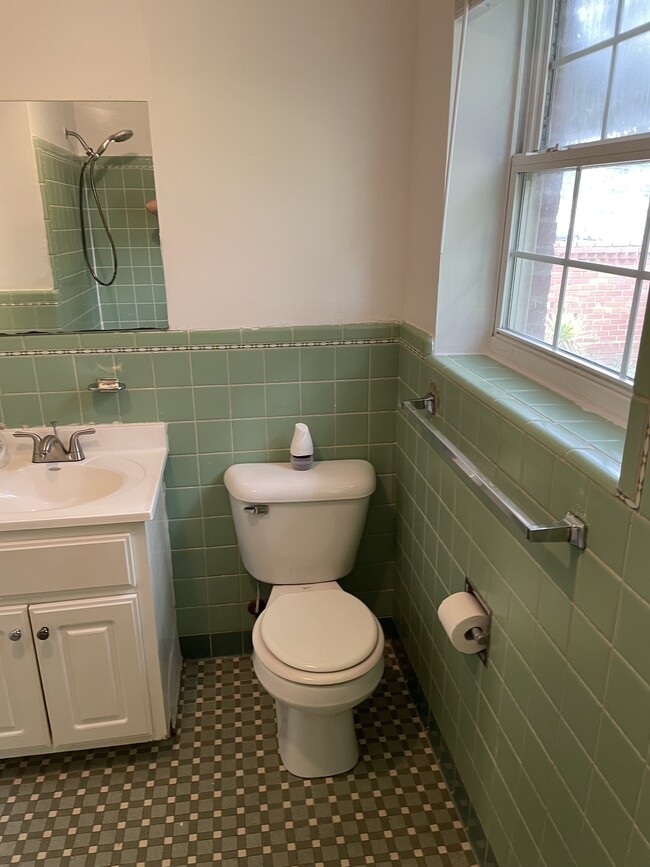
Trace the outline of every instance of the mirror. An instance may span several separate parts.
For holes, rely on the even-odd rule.
[[[0,333],[12,334],[167,328],[168,323],[147,105],[143,102],[9,102],[0,102],[0,128],[4,157],[0,164]]]

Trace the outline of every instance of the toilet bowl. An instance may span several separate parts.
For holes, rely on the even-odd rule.
[[[242,559],[247,570],[258,580],[274,585],[266,608],[255,623],[253,634],[253,665],[260,683],[275,700],[280,758],[289,771],[299,777],[324,777],[347,772],[358,762],[359,750],[354,728],[353,708],[371,695],[382,677],[384,640],[380,624],[363,602],[340,588],[337,581],[352,570],[370,498],[375,486],[374,468],[365,460],[324,461],[303,472],[293,470],[290,464],[240,464],[227,468],[224,481],[229,494]]]
[[[332,776],[350,770],[358,762],[359,752],[354,726],[353,709],[373,693],[383,674],[384,637],[379,622],[360,601],[332,582],[322,585],[274,587],[268,606],[256,622],[253,632],[253,666],[261,685],[275,700],[280,755],[286,768],[299,777],[319,777]]]

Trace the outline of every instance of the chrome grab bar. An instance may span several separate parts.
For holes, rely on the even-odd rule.
[[[442,434],[427,417],[417,411],[422,408],[432,414],[423,403],[423,399],[401,401],[400,406],[412,414],[433,435],[435,449],[445,461],[457,470],[460,476],[464,478],[488,506],[511,520],[519,531],[531,542],[566,542],[583,551],[586,547],[587,526],[579,517],[570,512],[566,513],[563,520],[549,524],[537,524],[493,483]]]

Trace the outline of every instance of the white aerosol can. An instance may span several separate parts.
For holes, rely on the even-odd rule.
[[[313,464],[313,442],[307,425],[302,423],[295,424],[295,432],[290,447],[291,463],[294,470],[307,470],[311,468]]]

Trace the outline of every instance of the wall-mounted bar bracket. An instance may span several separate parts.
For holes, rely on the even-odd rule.
[[[517,529],[522,532],[528,541],[540,543],[567,542],[580,550],[585,550],[586,544],[587,526],[580,518],[568,511],[562,521],[546,524],[538,524],[525,513],[493,483],[439,431],[430,418],[430,414],[424,415],[419,413],[417,404],[426,400],[426,396],[417,401],[405,400],[401,402],[401,407],[411,413],[420,423],[424,425],[432,436],[435,449],[442,458],[455,469],[481,499],[493,512],[503,515],[512,521]]]
[[[492,613],[490,608],[470,580],[466,576],[465,581],[464,591],[474,596],[487,615],[488,619],[488,628],[486,633],[475,626],[471,631],[471,636],[483,649],[476,654],[484,665],[487,666]],[[466,635],[467,638],[471,637]]]
[[[583,520],[568,511],[562,521],[546,525],[540,525],[534,524],[527,527],[526,532],[527,539],[532,542],[567,542],[581,550],[586,549],[586,537],[587,527]]]
[[[423,397],[409,401],[415,409],[422,410],[426,410],[429,414],[434,415],[436,414],[436,398],[434,394],[429,392]]]
[[[408,403],[418,410],[424,410],[431,415],[437,415],[440,409],[440,395],[438,387],[435,382],[431,381],[427,393],[421,398],[416,398],[409,401],[401,401],[402,408]]]

